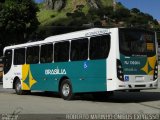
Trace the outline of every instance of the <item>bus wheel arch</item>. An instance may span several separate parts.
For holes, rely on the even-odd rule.
[[[72,84],[70,80],[67,76],[65,76],[61,78],[59,84],[59,92],[61,97],[65,100],[72,100],[74,96],[72,86]]]

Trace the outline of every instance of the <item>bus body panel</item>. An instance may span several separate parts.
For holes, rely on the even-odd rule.
[[[121,62],[123,67],[124,77],[124,82],[119,85],[120,86],[122,86],[118,89],[150,89],[157,88],[158,86],[158,80],[154,80],[154,70],[157,60],[156,56],[149,57],[145,56],[139,56],[131,57],[125,56],[121,54],[120,57]]]
[[[22,75],[22,65],[12,65],[12,66],[7,74],[3,75],[3,88],[13,88],[13,84],[14,80],[16,77],[20,79],[21,81]]]
[[[23,65],[22,73],[24,73],[22,77],[22,82],[23,90],[36,90],[49,91],[53,91],[58,92],[59,88],[59,82],[62,77],[69,77],[67,78],[71,81],[73,88],[73,92],[77,93],[78,92],[89,92],[102,91],[106,91],[106,60],[91,60],[89,61],[67,62],[44,64],[39,64]]]
[[[147,55],[143,56],[136,56],[132,57],[128,56],[125,56],[121,54],[120,57],[121,62],[122,60],[122,64],[124,75],[152,75],[153,77],[154,72],[154,68],[156,64],[156,56],[150,57],[145,56]]]
[[[117,81],[119,81],[117,78],[117,74],[116,61],[117,57],[118,59],[119,51],[119,46],[118,41],[119,43],[118,38],[118,28],[114,28],[110,30],[111,39],[111,43],[110,52],[107,59],[107,63],[108,63],[106,67],[108,72],[106,73],[107,75],[107,91],[112,91],[117,89]]]

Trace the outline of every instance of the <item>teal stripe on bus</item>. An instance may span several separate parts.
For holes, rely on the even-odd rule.
[[[105,91],[107,90],[106,85],[106,73],[107,75],[106,66],[106,59],[104,60],[91,60],[87,61],[63,62],[52,63],[44,64],[34,64],[30,65],[30,69],[33,77],[37,82],[31,88],[31,90],[35,90],[50,91],[58,92],[59,88],[59,83],[60,79],[64,76],[67,76],[71,82],[73,88],[73,92],[75,93],[84,92],[88,92]]]

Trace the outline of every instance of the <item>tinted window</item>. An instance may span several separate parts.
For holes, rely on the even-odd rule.
[[[87,60],[88,58],[88,39],[87,38],[85,39],[73,40],[71,43],[71,60],[74,61],[83,60]]]
[[[105,35],[103,36],[99,36],[90,38],[90,57],[91,61],[93,59],[103,59],[107,58],[109,53],[110,47],[110,37],[109,35]]]
[[[155,49],[155,34],[154,32],[144,31],[146,30],[130,29],[120,29],[119,33],[120,41],[119,48],[120,46],[120,52],[124,54],[129,56],[132,55],[146,55],[151,56],[155,55],[156,50]]]
[[[15,49],[14,52],[14,65],[20,65],[25,63],[25,48],[21,48],[19,49]]]
[[[64,62],[69,60],[69,42],[62,42],[58,43],[55,43],[54,48],[54,61],[57,62]]]
[[[49,63],[53,61],[53,44],[45,44],[47,45],[42,45],[41,48],[41,55],[40,59],[41,63]]]
[[[27,52],[26,63],[29,64],[34,64],[39,63],[39,46],[32,46],[34,47],[29,47],[27,48]]]
[[[10,70],[12,63],[12,50],[6,50],[5,53],[5,59],[4,70],[4,74],[5,74]]]

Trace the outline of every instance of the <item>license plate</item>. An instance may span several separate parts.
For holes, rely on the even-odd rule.
[[[140,76],[137,76],[136,79],[136,81],[144,81],[144,77]]]

